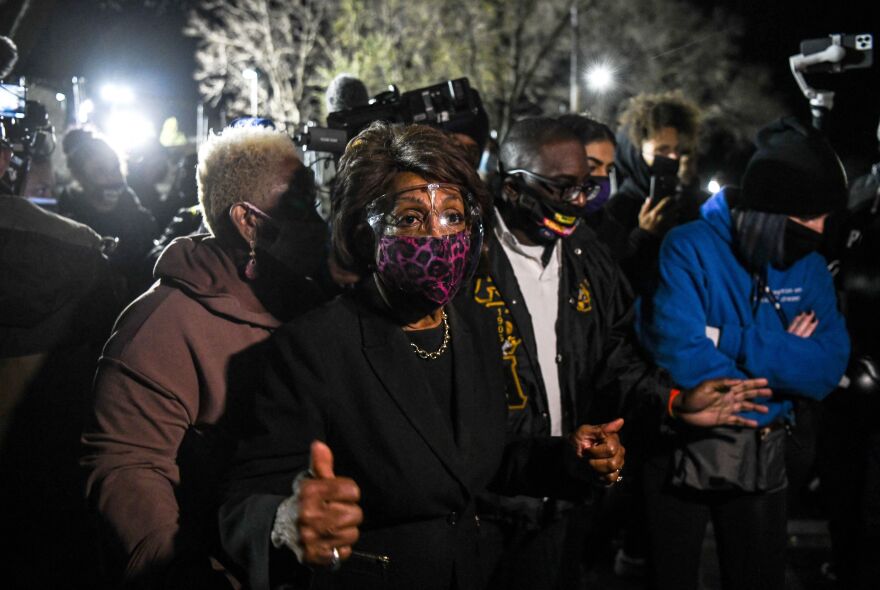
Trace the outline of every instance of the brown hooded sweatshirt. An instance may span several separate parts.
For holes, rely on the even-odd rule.
[[[281,323],[262,305],[229,256],[211,236],[176,239],[161,255],[154,272],[158,282],[123,311],[103,352],[94,385],[91,413],[83,434],[84,455],[81,462],[87,473],[86,493],[91,507],[100,515],[103,526],[109,531],[109,550],[117,554],[114,562],[124,564],[123,576],[127,582],[162,579],[173,562],[208,562],[213,503],[211,496],[230,444],[225,421],[218,425],[230,401],[247,392],[247,385],[255,382],[256,362],[240,362]]]

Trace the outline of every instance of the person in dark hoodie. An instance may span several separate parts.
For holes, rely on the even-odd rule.
[[[247,360],[281,323],[321,300],[309,278],[325,259],[326,227],[313,209],[314,190],[310,171],[301,164],[292,141],[284,133],[261,127],[231,127],[210,138],[198,154],[198,195],[211,235],[178,238],[163,252],[154,269],[157,282],[122,313],[101,356],[93,391],[90,416],[82,436],[84,450],[81,462],[87,473],[87,498],[100,519],[117,586],[211,588],[228,587],[227,578],[212,568],[213,489],[229,448],[236,400],[254,378],[256,364]]]
[[[641,94],[631,99],[620,121],[615,159],[617,170],[624,178],[618,190],[590,224],[609,247],[638,295],[649,291],[656,275],[656,261],[662,239],[668,230],[676,224],[695,219],[700,202],[699,192],[690,187],[685,172],[692,167],[685,164],[697,137],[699,112],[696,106],[676,91],[659,94]],[[655,193],[652,197],[652,177]],[[656,181],[664,177],[668,182]]]
[[[793,428],[793,411],[799,400],[821,400],[837,386],[847,366],[850,342],[824,258],[818,253],[827,214],[846,206],[846,179],[840,160],[820,133],[790,117],[765,126],[757,135],[757,151],[747,166],[741,192],[729,187],[710,198],[700,209],[700,219],[671,230],[663,244],[659,261],[660,280],[655,296],[642,302],[641,339],[654,358],[683,387],[720,375],[765,376],[774,392],[765,413],[744,412],[742,416],[757,422],[757,432],[731,428],[689,429],[673,423],[673,430],[654,440],[644,471],[653,588],[697,589],[700,548],[710,518],[717,538],[723,588],[777,589],[785,586],[786,510],[786,433]]]

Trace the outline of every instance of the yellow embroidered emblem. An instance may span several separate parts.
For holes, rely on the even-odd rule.
[[[592,310],[591,295],[588,286],[589,286],[586,278],[579,286],[575,307],[578,312],[587,313]]]

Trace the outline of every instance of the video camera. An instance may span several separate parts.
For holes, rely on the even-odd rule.
[[[471,89],[468,78],[458,78],[401,94],[396,86],[390,86],[389,90],[374,97],[368,105],[335,112],[329,114],[326,127],[306,126],[294,136],[294,141],[308,151],[328,152],[338,156],[342,153],[350,140],[374,121],[384,121],[402,125],[416,123],[440,127],[453,123],[466,123],[477,118],[482,109],[482,103],[478,93]]]
[[[27,87],[23,84],[0,84],[0,140],[12,149],[13,155],[10,165],[13,182],[12,190],[14,194],[20,194],[24,187],[32,158],[45,158],[52,154],[56,146],[54,129],[50,123],[47,110],[41,103],[27,99]]]

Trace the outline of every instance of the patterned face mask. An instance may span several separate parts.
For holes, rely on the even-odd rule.
[[[386,235],[379,238],[376,256],[377,272],[382,282],[388,289],[412,296],[420,296],[439,307],[448,303],[456,294],[467,278],[468,264],[471,245],[471,232],[463,231],[458,233],[441,236],[412,236]]]

